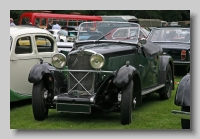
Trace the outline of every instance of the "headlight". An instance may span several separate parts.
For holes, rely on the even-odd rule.
[[[55,54],[52,58],[52,63],[54,67],[55,65],[55,67],[60,69],[64,67],[66,64],[66,56],[64,54],[58,53],[60,54]]]
[[[99,54],[93,54],[90,58],[90,64],[94,69],[98,69],[102,68],[105,62],[105,59],[103,55]]]

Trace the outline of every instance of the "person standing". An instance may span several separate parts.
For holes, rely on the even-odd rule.
[[[40,26],[37,20],[35,23],[35,26],[39,28]]]
[[[10,26],[16,26],[14,23],[13,19],[11,17],[10,19]]]
[[[53,24],[53,20],[50,20],[47,26],[47,30],[50,29],[52,29]]]
[[[52,26],[52,29],[56,29],[60,30],[61,28],[58,21],[56,21],[56,24]]]

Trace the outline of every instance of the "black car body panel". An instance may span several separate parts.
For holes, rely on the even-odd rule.
[[[175,99],[174,101],[175,105],[180,106],[190,106],[190,94],[191,96],[190,91],[190,74],[188,74],[184,76],[181,80],[178,86],[176,93]]]
[[[191,103],[191,99],[190,95],[191,97],[190,86],[190,73],[189,73],[183,77],[179,83],[177,88],[174,100],[174,104],[181,107],[180,110],[172,110],[171,113],[175,117],[176,117],[180,118],[181,122],[182,129],[190,129],[191,126],[190,125],[191,113],[190,115]]]

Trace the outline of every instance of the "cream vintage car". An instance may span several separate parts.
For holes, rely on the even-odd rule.
[[[50,32],[46,30],[34,27],[18,26],[11,26],[10,29],[10,102],[18,101],[21,100],[31,98],[32,90],[32,84],[28,82],[28,76],[30,71],[34,65],[42,61],[46,62],[51,63],[51,58],[54,54],[58,53],[58,49],[55,40]]]

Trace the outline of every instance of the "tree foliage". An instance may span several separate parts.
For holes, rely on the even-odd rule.
[[[69,14],[73,12],[77,12],[86,15],[132,15],[138,18],[151,19],[159,19],[164,20],[169,22],[173,21],[190,20],[190,10],[45,10],[47,11],[51,11],[52,13],[56,13]],[[16,20],[18,20],[21,14],[28,11],[29,10],[11,10],[10,13],[10,17],[11,17]],[[35,12],[37,11],[39,12],[42,10],[30,10]]]

